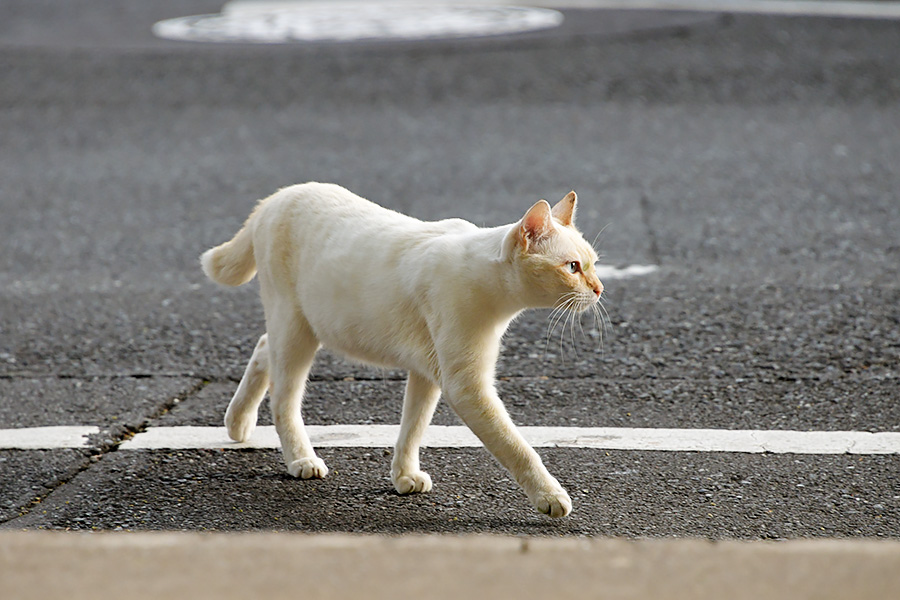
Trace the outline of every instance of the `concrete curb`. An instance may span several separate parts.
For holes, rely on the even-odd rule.
[[[394,598],[398,596],[437,598],[508,598],[541,597],[665,598],[790,599],[818,598],[863,600],[892,598],[900,588],[900,541],[853,540],[799,540],[783,542],[760,542],[685,540],[557,539],[480,536],[470,537],[428,536],[394,537],[268,533],[228,534],[171,533],[83,534],[40,532],[7,532],[0,535],[0,596],[6,600],[115,597],[132,599],[169,597],[202,598]]]

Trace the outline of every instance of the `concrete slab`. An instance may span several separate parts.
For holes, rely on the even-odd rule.
[[[142,599],[172,595],[196,598],[296,597],[298,590],[314,598],[396,598],[399,588],[409,595],[453,599],[463,597],[518,598],[576,597],[599,594],[612,599],[670,598],[674,600],[719,598],[789,600],[826,597],[838,600],[881,600],[890,596],[900,584],[900,544],[875,542],[800,541],[774,544],[712,543],[700,540],[560,540],[493,537],[388,538],[357,536],[306,536],[265,534],[217,536],[195,534],[81,535],[7,533],[0,535],[0,594],[24,600],[64,596],[73,600],[120,594],[127,585],[129,598]]]
[[[55,450],[0,450],[0,523],[13,519],[30,510],[40,510],[36,503],[62,483],[71,479],[90,464],[90,457],[86,451],[74,449]]]
[[[197,381],[186,378],[103,377],[91,378],[26,377],[22,378],[0,378],[0,429],[11,429],[46,426],[90,426],[97,432],[85,438],[85,449],[41,450],[0,450],[0,522],[10,519],[31,508],[55,488],[90,466],[92,455],[109,449],[128,432],[139,429],[148,419],[161,413],[177,399],[188,396],[198,385]]]

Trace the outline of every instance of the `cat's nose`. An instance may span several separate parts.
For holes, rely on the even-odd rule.
[[[604,288],[601,282],[598,281],[594,286],[593,289],[594,294],[598,297],[601,295]]]

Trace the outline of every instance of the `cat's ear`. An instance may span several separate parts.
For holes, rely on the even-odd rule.
[[[552,210],[552,216],[564,226],[572,226],[574,222],[577,200],[577,196],[574,191],[570,191],[567,195],[554,206]]]
[[[532,244],[546,237],[552,233],[554,226],[552,222],[552,210],[548,202],[542,199],[533,205],[526,213],[520,222],[519,227],[519,238],[526,251]]]

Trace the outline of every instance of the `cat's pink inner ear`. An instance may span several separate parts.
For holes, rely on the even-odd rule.
[[[563,226],[571,226],[574,221],[577,202],[577,196],[574,191],[570,191],[567,195],[554,206],[552,210],[552,214]]]
[[[523,238],[527,241],[535,241],[547,236],[553,230],[551,207],[546,200],[540,200],[529,209],[521,221],[521,231]]]

